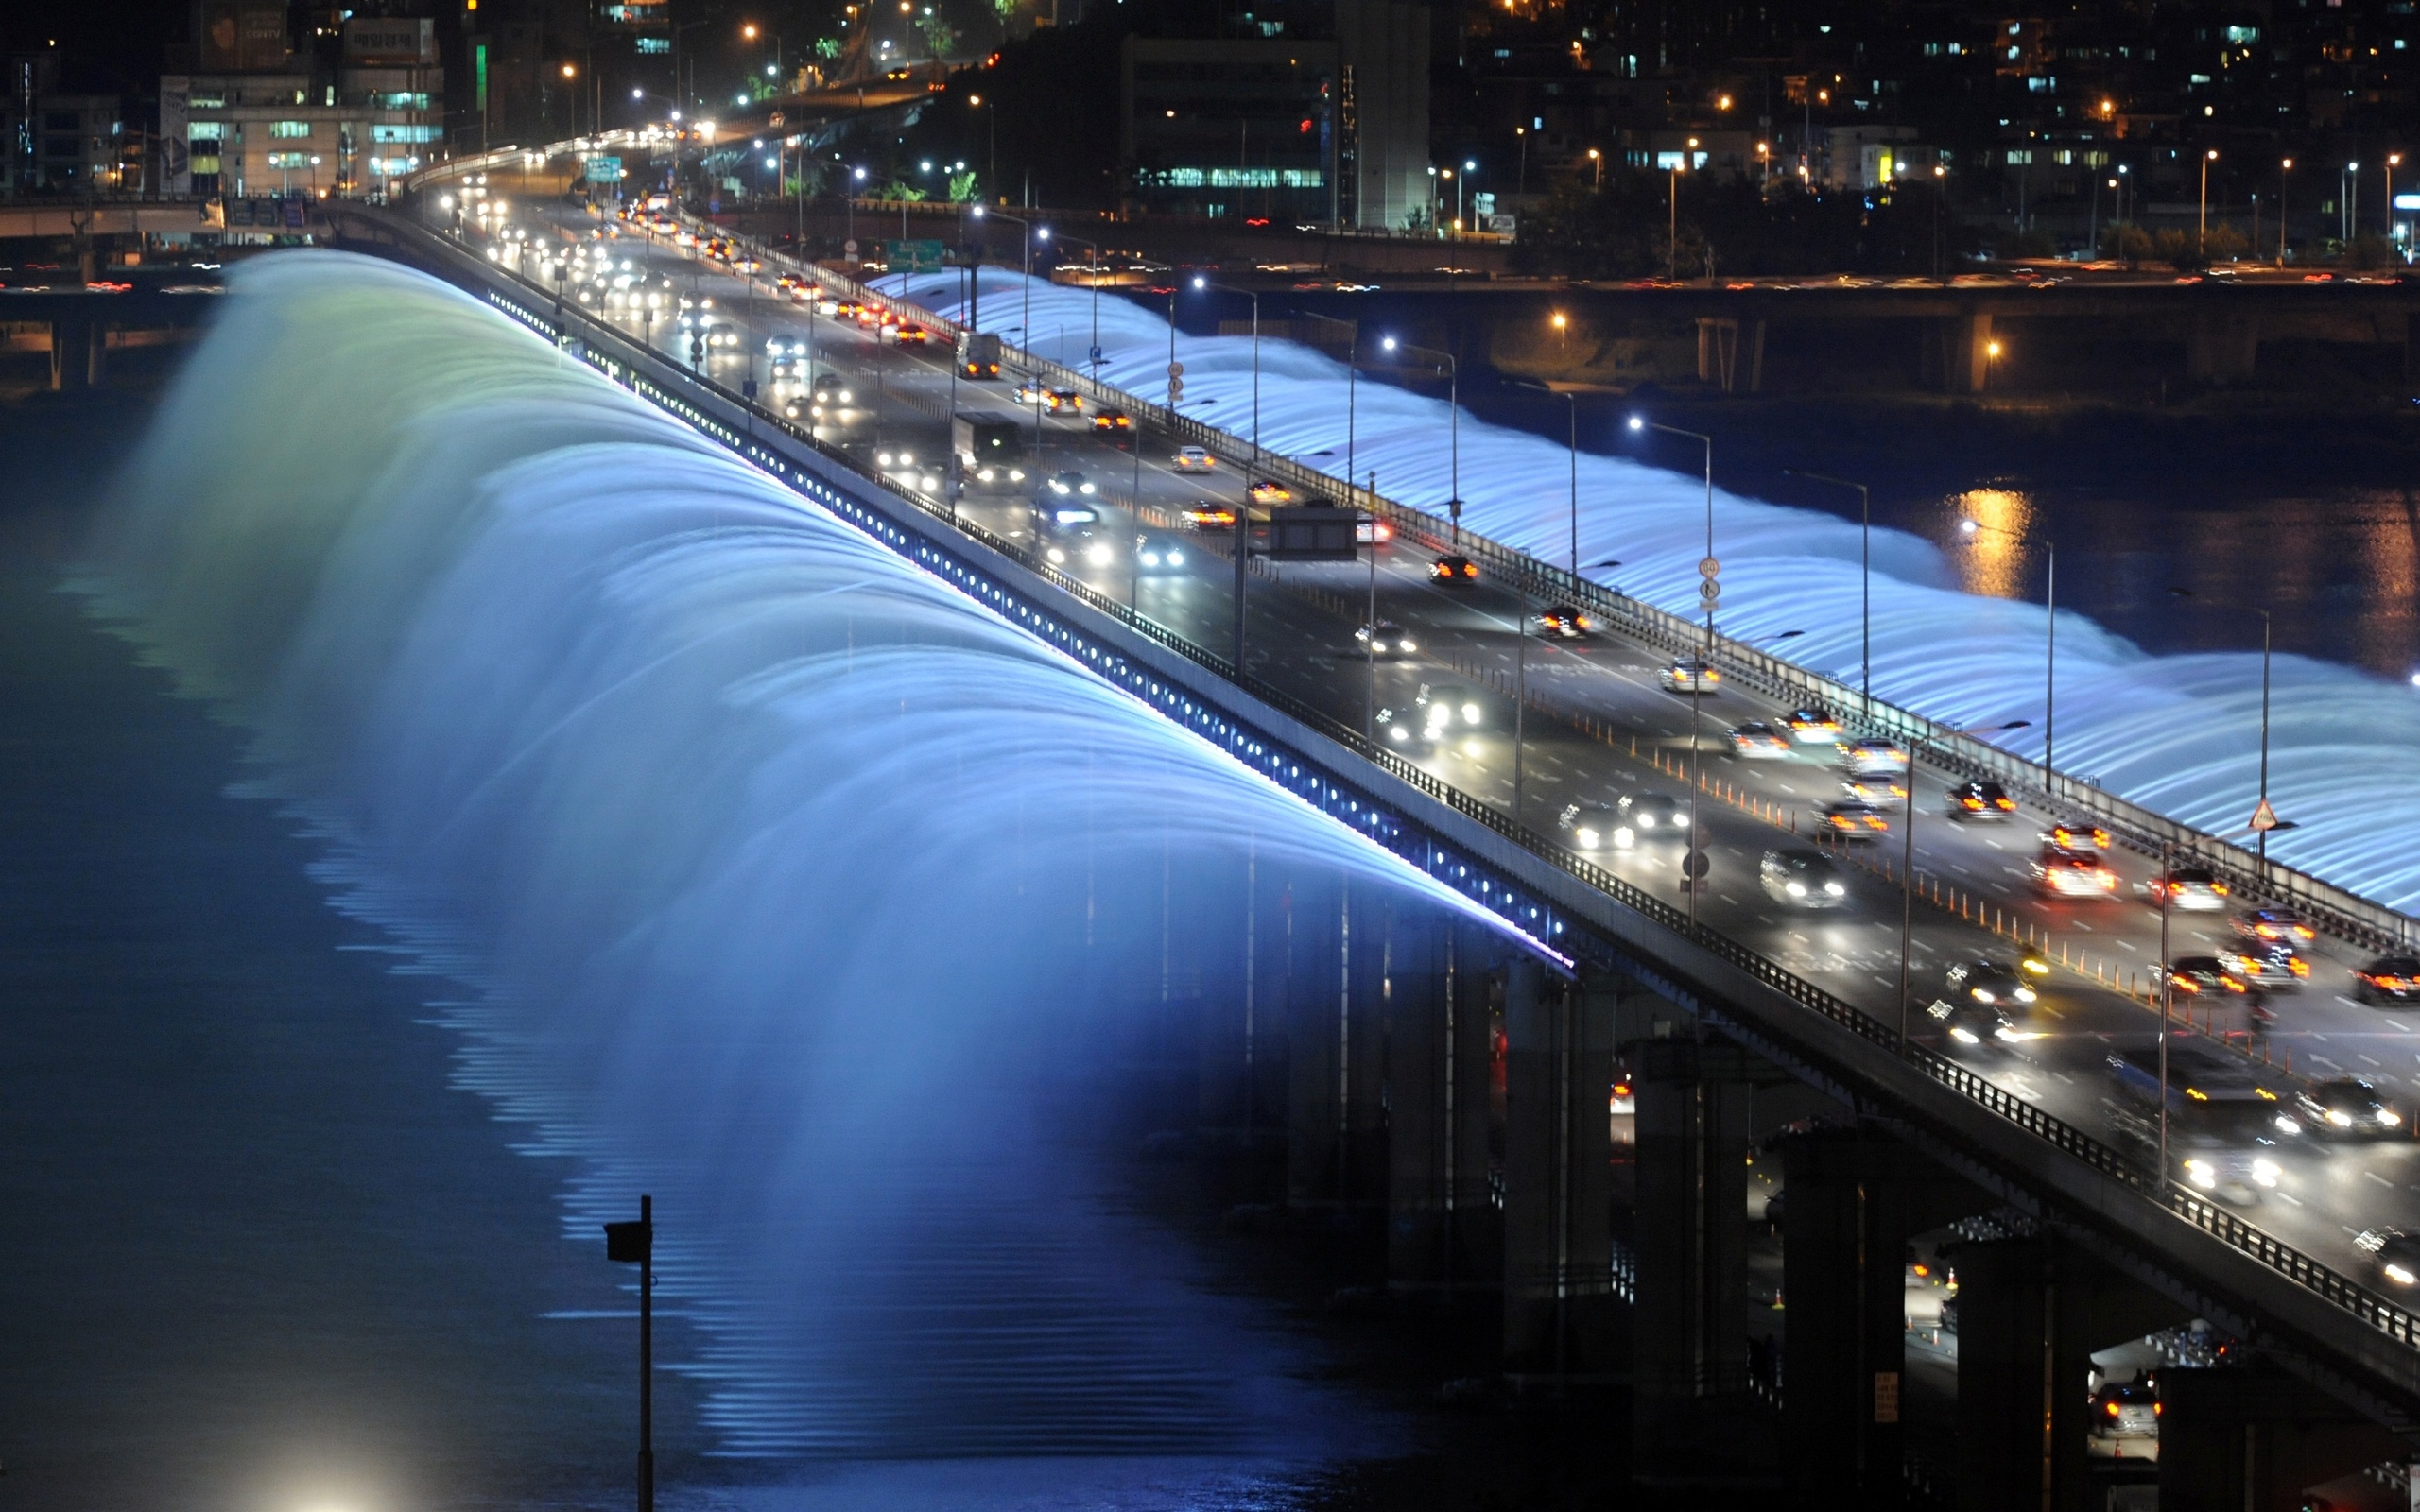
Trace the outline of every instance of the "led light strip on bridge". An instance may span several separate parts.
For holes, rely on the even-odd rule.
[[[1232,663],[1034,558],[1023,548],[951,513],[943,503],[901,488],[703,376],[683,373],[650,351],[645,360],[829,466],[913,507],[1108,618],[1230,683],[1418,793],[1472,821],[1892,1057],[1925,1079],[2040,1141],[2401,1347],[2420,1347],[2420,1314],[2393,1303],[2187,1188],[2143,1170],[2100,1141],[1919,1044],[1901,1044],[1895,1027],[1689,919],[1685,913],[1529,830],[1280,690],[1235,675]],[[1238,720],[969,561],[787,459],[690,401],[591,346],[580,355],[606,375],[758,464],[814,502],[1064,651],[1091,670],[1499,917],[1567,965],[1583,953],[1579,934],[1600,939],[1620,969],[1763,1048],[1771,1039],[1635,950],[1475,852],[1442,840],[1394,806],[1322,770],[1319,761]],[[493,286],[499,277],[527,284],[503,268],[476,264],[485,297],[500,310],[560,346],[562,335],[550,320]],[[613,346],[639,349],[582,310],[578,317]],[[2420,1380],[2420,1364],[2396,1370],[2408,1391]],[[468,256],[442,238],[430,238],[455,257]],[[1777,1058],[1808,1062],[1784,1049]],[[2021,1177],[2012,1184],[2044,1195]]]

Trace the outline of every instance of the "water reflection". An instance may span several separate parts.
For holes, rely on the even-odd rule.
[[[1970,593],[2003,598],[2022,597],[2030,578],[2035,510],[2026,492],[1997,486],[1969,490],[1946,499],[1944,540],[1954,543],[1952,554],[1961,587]],[[1963,528],[1968,521],[1978,527],[1970,531]]]

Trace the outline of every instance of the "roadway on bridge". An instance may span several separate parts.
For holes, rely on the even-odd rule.
[[[1669,771],[1689,769],[1693,702],[1657,685],[1665,654],[1615,634],[1564,644],[1516,631],[1539,608],[1489,582],[1448,590],[1430,581],[1430,551],[1394,541],[1360,564],[1285,564],[1253,580],[1249,634],[1253,673],[1356,727],[1371,708],[1408,708],[1425,684],[1480,705],[1482,719],[1433,747],[1417,740],[1396,747],[1442,779],[1509,812],[1514,798],[1512,683],[1521,662],[1532,697],[1597,728],[1530,713],[1521,757],[1521,822],[1549,833],[1568,805],[1688,791]],[[815,339],[815,369],[843,376],[854,402],[817,428],[821,440],[888,465],[913,487],[942,475],[950,409],[1013,410],[1013,384],[953,383],[944,351],[887,345],[853,322],[823,318],[686,249],[537,198],[514,211],[577,240],[610,240],[615,261],[669,283],[666,317],[648,323],[613,312],[615,324],[676,355],[677,298],[713,301],[711,317],[735,336],[693,365],[735,391],[752,374],[775,406],[803,402],[805,374],[771,384],[764,341]],[[1842,774],[1829,747],[1799,747],[1786,760],[1739,760],[1724,737],[1733,724],[1789,712],[1734,683],[1702,701],[1706,776],[1751,804],[1701,799],[1714,870],[1697,903],[1703,919],[1796,973],[1878,1015],[1896,1015],[1901,909],[1897,884],[1853,866],[1846,907],[1785,910],[1760,887],[1758,861],[1770,850],[1806,848],[1810,811],[1841,796]],[[2276,997],[2268,1053],[2299,1073],[2368,1076],[2408,1115],[2400,1135],[2369,1143],[2281,1138],[2278,1184],[2253,1215],[2265,1229],[2352,1276],[2375,1279],[2351,1235],[2381,1222],[2420,1228],[2420,1155],[2408,1116],[2420,1108],[2420,1012],[2354,1004],[2349,971],[2367,953],[2324,938],[2308,950],[2312,977],[2300,992]],[[1024,459],[1024,485],[964,495],[965,516],[1006,538],[1036,541],[1030,494],[1048,472],[1080,470],[1105,506],[1107,562],[1071,561],[1065,570],[1200,644],[1221,649],[1231,644],[1233,564],[1225,538],[1171,529],[1197,499],[1239,505],[1245,479],[1224,460],[1210,476],[1175,471],[1172,443],[1152,434],[1097,435],[1088,416],[1035,416],[1029,404],[1019,413],[1044,450]],[[2157,862],[2118,850],[2118,898],[2072,903],[2041,897],[2030,876],[2038,835],[2059,816],[2028,806],[2004,825],[1947,823],[1945,778],[1918,773],[1917,873],[1960,890],[1975,910],[2047,935],[2106,977],[2148,990],[2159,943],[2158,911],[2135,894]],[[2019,1095],[2087,1131],[2104,1130],[2110,1051],[2155,1043],[2155,1009],[2063,967],[2045,978],[2015,1045],[1959,1045],[1919,1015],[1915,1034]],[[2005,937],[1919,901],[1911,941],[1916,1002],[1930,1003],[1953,962],[2017,954]],[[1629,850],[1598,849],[1595,859],[1634,885],[1685,908],[1678,841],[1642,837]],[[1354,642],[1374,579],[1376,611],[1416,638],[1416,655],[1372,665]],[[2233,937],[2223,915],[2170,913],[2170,956],[2213,953]],[[2221,1033],[2247,1028],[2239,998],[2211,1009],[2205,998],[2180,1000],[2180,1013]],[[1184,552],[1182,568],[1139,569],[1135,539]],[[1903,813],[1864,853],[1897,864]]]

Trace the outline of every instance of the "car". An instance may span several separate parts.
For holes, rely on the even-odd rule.
[[[1943,1025],[1951,1040],[1966,1046],[2014,1042],[2022,1037],[2007,1012],[1996,1004],[1965,996],[1938,997],[1926,1008],[1927,1015]]]
[[[1113,408],[1105,408],[1095,412],[1092,419],[1092,427],[1097,431],[1115,432],[1132,430],[1132,421],[1124,411]]]
[[[2254,908],[2230,919],[2230,925],[2238,936],[2249,941],[2282,942],[2291,945],[2316,940],[2316,930],[2299,915],[2288,909],[2273,907]]]
[[[1805,849],[1767,850],[1759,866],[1760,884],[1768,895],[1789,907],[1825,908],[1844,905],[1847,896],[1846,885],[1833,860],[1818,851]]]
[[[1594,623],[1584,612],[1568,604],[1558,604],[1543,610],[1539,616],[1540,633],[1548,638],[1570,640],[1585,639],[1593,630]]]
[[[2355,1237],[2353,1244],[2367,1258],[2378,1280],[2398,1290],[2407,1291],[2420,1285],[2420,1238],[2395,1227],[2377,1227],[2363,1231]]]
[[[1356,542],[1359,545],[1384,544],[1393,539],[1394,531],[1390,524],[1365,512],[1356,520]]]
[[[1232,530],[1236,523],[1236,511],[1234,507],[1208,500],[1197,500],[1181,512],[1187,528],[1197,531],[1219,531]]]
[[[1616,803],[1622,821],[1639,838],[1681,838],[1689,827],[1690,804],[1687,799],[1663,793],[1634,793],[1624,795]]]
[[[837,376],[828,372],[817,376],[813,383],[810,397],[811,403],[824,410],[851,407],[854,404],[853,391]]]
[[[1683,657],[1668,663],[1658,672],[1659,684],[1666,692],[1702,694],[1718,692],[1722,679],[1720,669],[1702,658]]]
[[[1431,580],[1436,583],[1460,585],[1476,581],[1478,576],[1477,567],[1468,558],[1458,554],[1446,554],[1434,558],[1431,567]]]
[[[1043,402],[1044,406],[1048,412],[1057,413],[1063,412],[1080,413],[1084,407],[1080,394],[1075,388],[1052,387],[1045,391]]]
[[[2196,867],[2176,867],[2139,885],[2138,889],[2148,900],[2183,912],[2216,912],[2225,908],[2230,888],[2207,868]]]
[[[1184,472],[1215,470],[1216,458],[1204,447],[1187,444],[1179,448],[1172,459],[1172,464],[1177,471]]]
[[[1743,759],[1754,760],[1786,759],[1791,754],[1791,745],[1788,738],[1772,725],[1761,721],[1750,721],[1735,727],[1728,732],[1728,738],[1736,754]]]
[[[1421,684],[1412,706],[1379,710],[1374,722],[1387,740],[1403,746],[1416,742],[1432,747],[1450,739],[1458,730],[1471,730],[1483,727],[1486,712],[1476,689],[1461,684]]]
[[[1183,547],[1174,541],[1139,535],[1136,539],[1134,562],[1137,573],[1159,573],[1182,571],[1187,562]]]
[[[1252,481],[1247,490],[1251,502],[1267,507],[1291,503],[1293,496],[1291,490],[1271,479],[1262,478]]]
[[[1946,793],[1946,817],[1962,822],[1988,821],[2004,822],[2014,816],[2016,804],[2000,784],[1995,782],[1977,780],[1956,784]]]
[[[896,343],[904,345],[909,344],[929,345],[931,338],[929,331],[922,325],[910,322],[901,324],[890,331],[890,338]]]
[[[1867,842],[1878,840],[1890,828],[1887,816],[1873,805],[1853,800],[1843,800],[1825,805],[1816,816],[1816,836],[1839,842]]]
[[[2289,943],[2255,943],[2237,950],[2221,950],[2217,956],[2225,971],[2245,983],[2249,988],[2261,991],[2297,991],[2309,976],[2310,966]]]
[[[2038,996],[2018,968],[1994,956],[1976,956],[1950,967],[1945,976],[1945,995],[1954,1000],[1962,998],[1987,1005],[2031,1006]]]
[[[2083,821],[2059,821],[2039,837],[2047,844],[2072,850],[2107,850],[2112,843],[2112,835],[2105,828]]]
[[[1887,809],[1904,806],[1910,793],[1904,777],[1878,776],[1853,776],[1843,779],[1841,784],[1844,796],[1850,799]]]
[[[1046,403],[1048,390],[1037,380],[1028,379],[1020,382],[1015,391],[1015,400],[1018,404],[1041,406]]]
[[[2217,955],[2196,954],[2176,957],[2168,966],[2164,974],[2170,985],[2171,1003],[2180,998],[2216,999],[2229,994],[2243,995],[2249,991],[2249,983],[2231,972]],[[2154,980],[2162,973],[2154,969]]]
[[[2420,997],[2420,958],[2410,955],[2385,955],[2374,959],[2355,973],[2355,997],[2360,1002],[2370,1005],[2409,1002]]]
[[[2038,852],[2030,870],[2036,888],[2048,897],[2063,899],[2092,899],[2114,898],[2118,885],[2118,878],[2099,851],[2045,844]]]
[[[2153,1379],[2147,1376],[2122,1382],[2104,1383],[2093,1395],[2087,1439],[2087,1452],[2089,1456],[2152,1461],[2158,1457],[2160,1409]]]
[[[1885,738],[1874,737],[1835,744],[1842,765],[1855,775],[1891,775],[1907,772],[1910,763],[1907,749],[1894,741]]]
[[[2404,1121],[2401,1114],[2379,1097],[2375,1086],[2365,1078],[2347,1074],[2312,1082],[2295,1092],[2292,1105],[2295,1117],[2311,1132],[2326,1138],[2340,1139],[2386,1137],[2399,1134]]]
[[[1590,851],[1610,849],[1627,849],[1635,842],[1635,831],[1619,806],[1598,802],[1578,802],[1564,806],[1558,817],[1557,828],[1576,850]]]
[[[1401,627],[1391,621],[1380,620],[1374,624],[1366,623],[1357,627],[1355,633],[1357,647],[1363,655],[1382,659],[1386,657],[1413,654],[1417,649],[1415,642]]]
[[[1080,472],[1067,469],[1050,475],[1045,485],[1047,495],[1063,498],[1077,496],[1091,496],[1097,493],[1098,488]],[[1048,502],[1039,497],[1036,502]]]
[[[1819,706],[1807,706],[1793,711],[1784,719],[1784,724],[1797,743],[1830,745],[1837,740],[1841,728],[1836,717],[1827,710]]]

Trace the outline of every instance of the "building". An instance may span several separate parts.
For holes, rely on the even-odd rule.
[[[1397,230],[1426,223],[1431,197],[1428,153],[1427,9],[1392,0],[1337,0],[1334,38],[1274,36],[1244,40],[1125,39],[1121,65],[1121,153],[1131,202],[1155,212]]]
[[[161,90],[161,124],[168,192],[236,198],[383,194],[390,182],[441,152],[443,81],[432,20],[357,17],[343,22],[339,64],[333,76],[302,65],[295,53],[271,46],[233,0],[206,0],[206,6],[239,12],[214,34],[205,31],[199,52],[202,61],[275,61],[274,66],[164,76]],[[221,43],[231,35],[238,41],[233,51]]]

